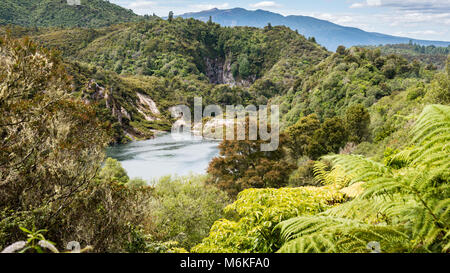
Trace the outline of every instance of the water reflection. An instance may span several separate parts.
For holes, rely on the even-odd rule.
[[[107,155],[120,161],[128,173],[131,178],[139,177],[149,181],[168,175],[174,174],[181,175],[187,175],[191,173],[198,174],[206,173],[206,169],[210,161],[213,157],[218,156],[218,142],[188,135],[177,135],[175,139],[170,133],[151,140],[133,142],[123,145],[116,146],[108,148]]]

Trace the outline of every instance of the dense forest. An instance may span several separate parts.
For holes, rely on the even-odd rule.
[[[106,26],[123,22],[133,21],[137,21],[140,17],[132,12],[131,10],[127,10],[103,0],[78,0],[82,5],[68,5],[68,0],[3,0],[0,4],[0,25],[9,24],[26,26],[31,27],[45,27],[49,26],[66,27],[93,27]]]
[[[400,55],[405,58],[409,61],[419,60],[422,62],[426,63],[431,67],[436,67],[436,69],[441,69],[445,67],[447,57],[450,52],[450,46],[446,47],[437,47],[433,45],[423,46],[411,42],[408,44],[400,44],[384,45],[378,46],[383,54],[387,55],[391,54],[395,54]],[[368,48],[374,48],[373,46]]]
[[[76,24],[46,24],[46,17],[26,15],[25,20],[36,17],[36,22],[25,26],[20,22],[0,28],[0,185],[0,250],[7,252],[62,252],[70,241],[81,243],[81,252],[173,253],[178,252],[208,253],[213,252],[278,253],[319,252],[333,253],[362,252],[450,252],[450,59],[445,49],[401,46],[339,48],[331,53],[315,42],[286,27],[269,25],[263,28],[239,27],[222,27],[215,23],[182,18],[147,16],[136,21],[122,9],[116,10],[107,6],[105,20],[80,22],[81,28]],[[131,179],[118,161],[105,157],[105,148],[109,145],[150,138],[157,132],[170,130],[172,124],[171,107],[180,104],[193,105],[194,96],[201,96],[206,104],[231,105],[267,104],[280,105],[282,128],[278,150],[271,152],[260,151],[261,140],[223,140],[219,147],[221,155],[210,162],[206,176],[166,177],[151,186],[141,179]],[[14,1],[13,8],[19,12],[28,2]]]

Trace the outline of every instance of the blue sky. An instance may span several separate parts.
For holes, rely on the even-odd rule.
[[[168,12],[172,10],[176,14],[199,11],[213,8],[228,9],[236,7],[240,7],[252,10],[263,9],[287,15],[305,15],[327,20],[342,25],[356,27],[369,31],[420,39],[441,40],[450,41],[450,0],[430,0],[426,1],[420,0],[302,0],[290,1],[286,0],[262,1],[255,0],[239,1],[229,0],[221,1],[161,0],[111,0],[109,1],[133,10],[136,14],[150,14],[155,13],[159,16],[167,16]]]

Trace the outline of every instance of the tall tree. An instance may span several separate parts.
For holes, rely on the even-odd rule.
[[[0,109],[0,186],[0,211],[6,210],[20,212],[21,221],[32,221],[39,214],[38,225],[42,227],[48,224],[70,204],[76,193],[85,187],[97,173],[103,158],[103,151],[109,140],[102,125],[97,119],[93,108],[70,96],[71,82],[65,71],[63,63],[54,53],[41,48],[27,39],[13,40],[8,37],[0,37]],[[18,228],[11,223],[10,228]],[[9,240],[15,240],[14,236],[10,236]]]
[[[359,104],[356,104],[349,107],[346,112],[345,120],[347,128],[349,135],[349,142],[360,143],[369,139],[370,133],[369,129],[370,123],[370,115],[367,109],[363,105]]]
[[[294,158],[299,158],[303,156],[311,156],[313,153],[313,158],[318,153],[320,157],[320,152],[316,152],[318,143],[314,137],[316,131],[320,128],[321,124],[319,119],[316,114],[312,114],[305,117],[300,118],[298,122],[286,130],[287,134],[289,137],[289,142],[288,146]]]
[[[279,188],[287,185],[289,176],[296,167],[285,160],[285,153],[286,137],[280,134],[280,144],[277,150],[271,152],[261,151],[261,145],[267,142],[260,139],[256,140],[249,140],[248,136],[249,118],[246,121],[246,140],[224,140],[219,146],[220,152],[220,156],[213,159],[208,168],[208,173],[210,177],[207,183],[212,184],[225,191],[232,197],[236,197],[238,193],[247,188],[264,188],[268,187]]]
[[[315,133],[316,139],[323,146],[327,153],[338,153],[341,148],[344,147],[348,140],[348,134],[347,129],[343,120],[338,117],[333,117],[335,118],[326,119],[321,126],[321,128]]]

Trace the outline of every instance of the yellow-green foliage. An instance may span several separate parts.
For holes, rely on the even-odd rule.
[[[309,187],[293,188],[271,189],[249,189],[240,193],[237,201],[225,208],[225,212],[229,215],[228,219],[221,219],[214,224],[211,229],[210,236],[204,239],[201,244],[192,249],[193,252],[207,253],[216,252],[222,253],[237,252],[272,252],[278,249],[280,242],[274,228],[280,222],[296,216],[305,215],[313,215],[323,211],[343,201],[343,194],[338,191],[339,188],[333,185],[322,187]]]

